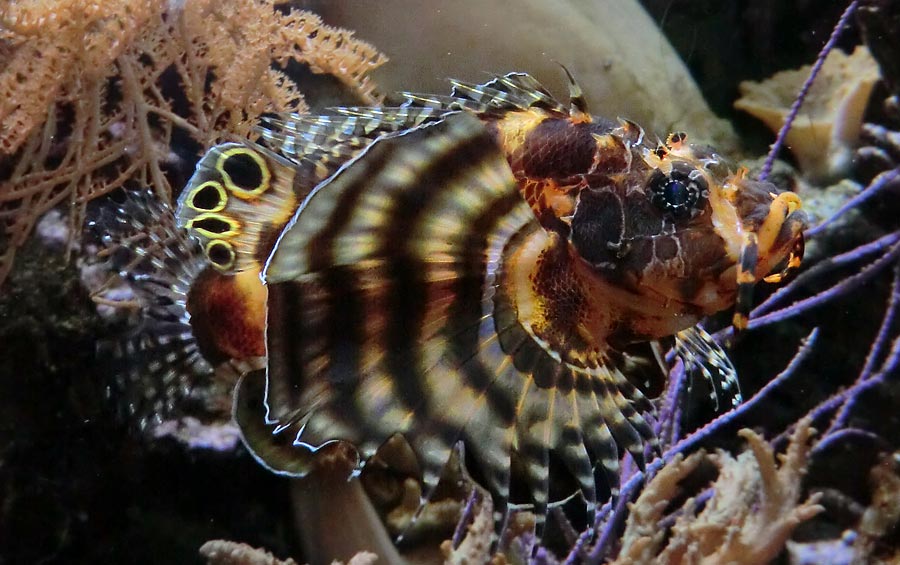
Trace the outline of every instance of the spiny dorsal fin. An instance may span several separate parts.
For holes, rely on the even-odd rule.
[[[452,80],[453,89],[450,95],[421,94],[405,92],[400,94],[407,100],[402,106],[378,108],[364,107],[342,107],[330,109],[337,115],[311,115],[285,114],[267,118],[257,130],[270,149],[301,166],[311,167],[318,182],[323,180],[381,136],[412,129],[426,123],[439,120],[454,112],[465,111],[481,114],[504,110],[524,110],[535,107],[563,115],[567,111],[536,79],[525,73],[510,73],[495,78],[483,84],[474,84]]]
[[[439,119],[447,112],[441,109],[422,107],[391,107],[385,108],[363,107],[340,107],[331,109],[336,115],[313,115],[285,114],[267,118],[257,130],[270,148],[286,158],[299,164],[308,163],[316,167],[318,180],[323,180],[356,154],[382,135],[414,128],[426,122]]]
[[[581,88],[567,67],[561,65],[566,75],[568,82],[570,102],[569,115],[578,122],[589,122],[592,120],[584,94]]]
[[[482,110],[475,110],[481,112],[485,112],[505,110],[525,110],[533,107],[537,107],[554,113],[567,114],[567,110],[535,79],[531,75],[524,73],[510,73],[503,76],[497,77],[483,84],[475,84],[456,80],[452,80],[453,89],[450,96],[458,100],[462,106],[467,102],[477,103]]]

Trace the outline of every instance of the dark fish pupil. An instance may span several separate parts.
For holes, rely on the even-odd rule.
[[[691,179],[689,173],[675,169],[670,175],[666,175],[661,172],[657,171],[650,181],[649,188],[651,202],[661,210],[679,218],[683,218],[691,216],[694,210],[701,209],[702,205],[698,206],[704,197],[705,185],[701,179]]]
[[[674,179],[668,181],[663,188],[663,197],[671,207],[681,207],[687,204],[690,199],[690,193],[687,187],[683,181]]]

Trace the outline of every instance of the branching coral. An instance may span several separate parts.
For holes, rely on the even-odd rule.
[[[685,457],[679,453],[668,466],[663,467],[643,491],[636,501],[630,505],[630,513],[622,539],[622,546],[616,562],[648,562],[658,555],[665,541],[666,530],[658,527],[659,522],[664,518],[665,511],[672,499],[680,494],[679,484],[701,464],[705,455],[702,451]],[[689,505],[695,505],[692,498]]]
[[[223,540],[213,540],[204,544],[200,549],[200,554],[207,559],[208,565],[297,565],[293,559],[279,560],[270,553],[264,550],[251,547],[245,544]],[[373,565],[377,560],[375,554],[361,551],[348,561],[346,565]],[[343,565],[339,562],[335,561],[331,565]]]
[[[474,490],[465,514],[472,513],[472,522],[465,526],[467,532],[464,536],[462,531],[458,532],[454,540],[446,540],[441,547],[447,565],[465,565],[469,563],[485,562],[489,560],[493,534],[493,507],[489,494]],[[464,526],[461,521],[460,526]]]
[[[873,556],[881,539],[900,523],[900,475],[898,475],[898,465],[900,461],[899,454],[895,453],[884,457],[881,463],[872,469],[870,479],[873,489],[872,501],[861,517],[859,528],[859,534],[854,545],[854,552],[859,563],[875,560]],[[895,562],[900,555],[895,547],[891,558],[882,562]]]
[[[297,565],[293,559],[281,560],[273,556],[270,552],[252,547],[245,544],[224,540],[211,540],[202,545],[199,551],[209,565]]]
[[[681,481],[697,468],[705,457],[701,451],[685,458],[679,454],[651,480],[641,495],[631,506],[631,512],[623,535],[622,548],[615,563],[724,563],[747,564],[766,563],[778,555],[795,526],[824,510],[816,503],[819,496],[815,495],[800,503],[801,481],[807,465],[811,435],[810,420],[800,421],[793,434],[786,453],[777,466],[773,450],[756,432],[746,429],[739,433],[748,441],[749,449],[735,458],[723,452],[707,457],[719,468],[719,476],[710,489],[708,496],[692,497],[682,505],[670,531],[659,526],[664,521],[666,508],[679,494]]]
[[[81,226],[87,201],[124,185],[149,186],[162,197],[171,198],[172,188],[169,178],[181,157],[171,149],[172,139],[193,140],[201,149],[228,135],[248,136],[262,112],[304,111],[305,104],[296,84],[283,70],[289,60],[307,64],[313,71],[331,74],[369,104],[375,101],[374,87],[366,74],[387,60],[371,46],[354,38],[350,32],[325,26],[315,14],[294,10],[281,10],[274,0],[257,0],[252,2],[197,0],[170,3],[162,0],[60,0],[4,3],[0,9],[0,209],[0,227],[8,240],[0,252],[0,283],[8,273],[17,247],[22,244],[40,215],[59,204],[69,205],[71,226]]]

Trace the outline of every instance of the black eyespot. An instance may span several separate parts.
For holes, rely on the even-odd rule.
[[[191,226],[193,229],[204,230],[216,234],[223,234],[232,229],[232,225],[221,219],[213,217],[206,217],[193,222]]]
[[[229,268],[234,260],[234,251],[228,244],[218,241],[213,241],[207,248],[207,256],[211,262],[220,267]]]
[[[660,209],[670,213],[677,218],[689,217],[694,211],[700,208],[707,189],[705,182],[700,176],[692,180],[687,172],[675,169],[668,175],[656,171],[649,184],[651,202]]]
[[[220,209],[222,204],[222,198],[224,194],[220,188],[210,183],[206,183],[199,188],[191,197],[191,203],[194,208],[198,210],[213,211]]]
[[[263,173],[258,162],[246,153],[238,152],[227,157],[222,165],[225,171],[235,185],[239,188],[244,190],[251,191],[258,189],[263,181]]]

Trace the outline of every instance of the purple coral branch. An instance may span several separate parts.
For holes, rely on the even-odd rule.
[[[864,383],[838,392],[819,404],[806,414],[810,417],[813,423],[820,421],[825,415],[838,409],[842,404],[846,402],[849,395],[853,394],[857,394],[872,386],[875,381],[869,380]],[[777,448],[787,440],[790,429],[788,429],[776,436],[770,443]]]
[[[680,439],[681,429],[682,396],[686,387],[687,381],[685,367],[680,359],[675,362],[668,376],[667,386],[658,418],[654,427],[654,431],[663,448],[669,447]]]
[[[814,423],[820,420],[828,414],[853,401],[866,391],[882,384],[882,378],[888,373],[884,372],[879,373],[864,381],[860,381],[848,388],[838,392],[819,404],[807,413]],[[787,440],[790,429],[787,429],[777,436],[770,442],[774,447],[778,448]],[[900,337],[895,341],[892,350],[892,354],[900,358]],[[828,434],[833,433],[829,431]]]
[[[679,442],[665,453],[662,458],[667,462],[679,453],[686,453],[693,450],[700,444],[719,431],[762,404],[774,390],[782,388],[793,376],[812,351],[819,334],[818,328],[814,328],[803,340],[797,352],[785,368],[751,398],[736,408],[721,415],[704,426],[695,431]]]
[[[538,547],[533,558],[532,558],[529,565],[556,565],[557,561],[547,549],[543,547]]]
[[[609,505],[608,518],[603,525],[597,542],[584,563],[591,565],[601,563],[613,551],[613,545],[618,539],[617,533],[622,527],[627,516],[627,505],[637,494],[644,482],[644,473],[637,471],[622,487],[615,505]],[[648,473],[656,473],[663,465],[663,458],[658,458],[646,467]]]
[[[761,315],[771,310],[790,294],[821,275],[856,262],[870,255],[881,252],[900,242],[900,232],[893,232],[866,244],[861,245],[851,250],[818,262],[811,268],[803,272],[788,284],[776,291],[751,312],[751,318]]]
[[[900,305],[900,261],[894,266],[894,274],[888,306],[884,316],[876,338],[868,354],[863,368],[857,380],[866,380],[870,375],[874,367],[881,350],[887,342],[888,336]]]
[[[593,536],[595,530],[589,527],[583,532],[581,534],[571,548],[566,558],[561,565],[574,565],[577,563],[581,562],[584,555],[584,550],[587,544]]]
[[[748,326],[748,330],[756,329],[764,326],[783,321],[796,316],[808,310],[819,306],[839,297],[844,296],[867,282],[900,257],[900,244],[895,243],[887,252],[855,274],[841,281],[830,288],[813,296],[796,302],[784,308],[757,318],[752,318]]]
[[[848,428],[825,434],[819,442],[815,444],[812,450],[812,455],[817,455],[826,451],[834,445],[844,441],[852,441],[867,440],[885,447],[888,445],[886,441],[875,433],[866,430],[855,428]]]
[[[850,413],[861,393],[882,384],[884,378],[897,378],[897,372],[900,365],[900,334],[893,341],[887,357],[877,373],[863,380],[859,380],[851,387],[835,395],[822,403],[811,412],[814,419],[818,419],[829,412],[837,409],[841,410],[829,428],[828,434],[832,433],[841,426],[845,425]]]
[[[881,377],[894,378],[898,378],[898,368],[900,368],[900,334],[894,340],[889,354],[878,374],[871,378],[876,379]]]
[[[688,436],[666,451],[664,455],[651,462],[644,473],[636,471],[621,485],[619,497],[614,506],[609,503],[605,504],[597,514],[595,524],[600,537],[585,562],[597,564],[610,555],[617,540],[617,533],[622,527],[627,516],[627,503],[635,498],[643,485],[646,477],[651,476],[679,454],[691,452],[714,435],[730,425],[746,414],[758,407],[776,391],[785,387],[812,351],[819,334],[817,327],[808,334],[787,366],[771,381],[746,402],[737,408],[720,416]],[[829,399],[810,411],[814,419],[855,399],[858,395],[880,383],[884,376],[892,374],[900,363],[900,335],[893,341],[890,353],[878,373]],[[816,447],[817,451],[825,449],[833,442],[846,437],[871,437],[870,433],[862,430],[846,429],[827,435]],[[585,532],[579,540],[577,553],[574,549],[565,563],[574,563],[575,556],[581,553],[583,544],[590,538]],[[772,444],[778,444],[786,439],[787,430],[772,440]]]
[[[888,341],[890,332],[900,304],[900,261],[894,266],[894,274],[888,306],[883,317],[881,325],[869,351],[863,367],[856,381],[857,384],[868,380],[872,375],[876,363]],[[828,436],[846,425],[853,403],[853,398],[849,398],[841,407],[825,435]],[[896,363],[897,350],[899,338],[894,340],[891,352],[885,360],[880,371],[874,378],[890,373],[891,365]]]
[[[681,507],[667,516],[661,519],[658,525],[660,529],[667,529],[674,526],[679,517],[684,513],[685,508]],[[693,498],[693,501],[696,508],[701,508],[715,495],[715,488],[709,487]]]
[[[466,534],[468,528],[474,517],[474,510],[476,505],[479,501],[480,496],[477,488],[473,488],[471,493],[458,521],[451,541],[453,550],[458,548]]]
[[[799,111],[823,65],[827,56],[835,46],[840,34],[858,5],[858,0],[853,0],[844,11],[834,28],[828,40],[820,51],[818,56],[809,75],[800,90],[792,105],[788,115],[775,140],[759,174],[759,180],[765,180],[771,172],[776,157],[780,151],[791,128],[798,115]]]

